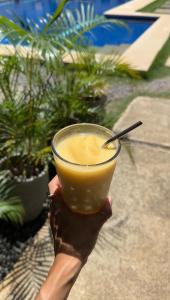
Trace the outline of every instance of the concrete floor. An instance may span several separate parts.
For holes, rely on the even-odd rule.
[[[113,218],[104,226],[100,242],[91,256],[88,263],[82,272],[70,295],[69,300],[103,299],[104,300],[170,300],[170,238],[169,234],[170,222],[170,141],[168,133],[170,126],[170,100],[166,99],[162,100],[143,97],[138,97],[129,106],[127,110],[116,125],[115,129],[125,128],[129,124],[141,119],[145,124],[130,135],[130,139],[134,141],[130,144],[124,144],[123,149],[120,155],[111,188],[111,193],[113,200]],[[131,147],[132,159],[129,155],[127,149],[128,145]]]

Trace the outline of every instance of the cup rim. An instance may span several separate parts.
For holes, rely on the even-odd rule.
[[[57,135],[68,128],[79,126],[90,125],[102,128],[106,130],[110,131],[111,134],[113,132],[109,129],[103,126],[97,124],[91,123],[75,123],[77,124],[70,125],[63,128],[56,133],[53,138],[51,144],[53,154],[55,154],[58,158],[67,163],[75,166],[84,167],[94,167],[103,165],[107,163],[108,163],[116,158],[120,152],[121,148],[121,144],[119,139],[117,139],[118,146],[117,149],[116,153],[111,157],[107,160],[104,161],[100,163],[94,164],[80,164],[72,162],[62,157],[56,150],[54,146],[54,140],[56,135]]]

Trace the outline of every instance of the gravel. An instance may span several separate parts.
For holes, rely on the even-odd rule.
[[[160,95],[162,93],[166,93],[170,92],[170,77],[163,77],[165,78],[155,79],[151,81],[131,80],[130,80],[114,79],[109,81],[106,91],[107,95],[107,98],[109,102],[121,101],[121,99],[138,94],[143,95],[141,94],[151,93]]]
[[[107,97],[108,101],[119,100],[124,97],[130,96],[135,91],[135,87],[131,84],[125,83],[127,82],[123,82],[119,81],[121,82],[114,82],[110,84],[109,85],[107,89]]]
[[[146,82],[145,86],[143,86],[143,90],[145,91],[149,91],[150,93],[154,92],[153,93],[157,92],[161,93],[159,92],[170,92],[170,77],[166,77],[164,78],[156,79],[150,82]]]

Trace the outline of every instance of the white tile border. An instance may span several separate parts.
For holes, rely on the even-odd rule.
[[[123,61],[128,63],[135,69],[140,71],[147,72],[150,68],[156,57],[170,36],[170,15],[151,13],[139,12],[139,10],[147,6],[156,0],[134,0],[126,3],[122,5],[109,10],[105,12],[105,16],[118,16],[141,17],[154,17],[159,18],[125,51],[121,57]]]

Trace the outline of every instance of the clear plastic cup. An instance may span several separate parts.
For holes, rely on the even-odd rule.
[[[97,164],[93,164],[89,165],[78,164],[68,161],[62,157],[62,153],[57,153],[58,144],[69,136],[73,134],[87,133],[101,135],[107,140],[113,136],[113,132],[105,127],[99,125],[87,123],[80,123],[82,124],[77,124],[66,127],[56,133],[53,139],[52,144],[52,149],[56,165],[57,172],[62,188],[62,195],[65,202],[70,209],[75,212],[85,214],[92,214],[97,212],[101,209],[108,194],[110,185],[115,168],[116,164],[116,159],[120,151],[121,147],[119,140],[114,141],[113,143],[116,148],[115,154],[106,161]],[[81,152],[81,144],[79,148]]]

